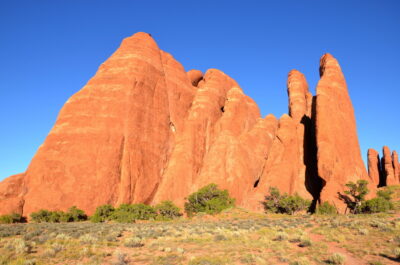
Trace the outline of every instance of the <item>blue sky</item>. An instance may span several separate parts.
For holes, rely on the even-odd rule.
[[[383,144],[400,151],[400,86],[398,80],[400,76],[400,0],[330,1],[326,0],[280,1],[143,1],[60,0],[20,1],[16,0],[0,2],[0,180],[10,175],[25,171],[31,159],[53,125],[60,109],[68,98],[82,87],[95,73],[99,65],[108,58],[119,45],[122,39],[139,31],[150,32],[162,49],[171,53],[188,70],[194,68],[204,71],[209,68],[218,68],[237,80],[245,92],[257,102],[263,115],[272,113],[278,117],[287,112],[286,77],[290,69],[297,69],[305,74],[313,94],[319,77],[318,68],[320,56],[328,51],[338,59],[345,74],[356,115],[359,138],[364,159],[368,148],[382,149]]]

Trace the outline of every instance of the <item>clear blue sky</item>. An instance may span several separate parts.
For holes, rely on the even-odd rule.
[[[0,161],[0,179],[25,170],[34,154],[47,135],[65,101],[92,77],[101,63],[108,58],[119,45],[122,39],[139,31],[150,32],[162,49],[171,53],[188,70],[194,68],[204,71],[209,68],[218,68],[235,78],[247,94],[257,102],[263,115],[270,113],[279,116],[287,112],[286,78],[289,71],[294,68],[304,73],[313,92],[319,78],[318,67],[320,56],[327,52],[332,53],[339,61],[345,74],[356,114],[359,138],[364,158],[369,146],[380,150],[384,144],[400,151],[400,14],[400,0],[330,1],[326,0],[304,1],[215,1],[142,1],[60,0],[22,1],[14,0],[0,3]]]

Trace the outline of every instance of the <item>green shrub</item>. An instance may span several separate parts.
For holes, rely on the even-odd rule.
[[[104,205],[102,205],[96,208],[96,211],[90,219],[91,221],[96,223],[100,222],[104,222],[110,220],[112,215],[115,210],[116,209],[112,206],[108,204]]]
[[[49,222],[50,220],[51,212],[47,210],[42,209],[36,212],[33,212],[30,214],[31,218],[32,221],[38,223],[45,222]]]
[[[75,206],[71,206],[73,207],[69,208],[67,214],[71,215],[70,216],[70,220],[71,218],[73,222],[77,222],[87,220],[87,216],[83,210],[79,209]]]
[[[394,192],[390,189],[386,187],[385,188],[378,190],[377,195],[378,198],[382,198],[386,200],[390,201],[392,200],[392,196]]]
[[[0,224],[5,224],[18,223],[23,221],[23,219],[21,215],[17,213],[11,213],[13,214],[5,215],[1,215],[0,218]]]
[[[74,221],[71,214],[67,212],[66,213],[62,212],[62,214],[60,216],[59,222],[72,222]]]
[[[36,212],[31,213],[31,220],[36,223],[47,222],[55,223],[60,222],[74,222],[83,221],[87,219],[87,215],[85,214],[83,210],[78,209],[76,206],[71,206],[73,207],[69,208],[67,212],[57,211],[50,211],[42,209]]]
[[[50,213],[48,217],[48,221],[46,222],[50,222],[54,223],[59,222],[61,221],[61,217],[65,214],[64,213],[60,211],[54,211],[50,212]]]
[[[293,214],[296,212],[303,210],[308,209],[310,205],[310,201],[306,200],[302,198],[297,194],[289,195],[285,192],[282,196],[278,189],[274,187],[270,187],[269,191],[269,195],[265,196],[265,199],[263,203],[265,211],[271,213],[282,213]]]
[[[128,223],[133,222],[136,220],[144,220],[155,219],[157,215],[155,209],[151,206],[143,204],[121,204],[113,213],[111,217],[114,220],[118,222],[124,223]]]
[[[361,208],[363,213],[375,213],[386,212],[392,209],[393,209],[393,203],[383,197],[378,197],[366,201],[362,203]]]
[[[164,201],[155,206],[155,209],[158,215],[157,218],[161,220],[170,220],[178,217],[182,215],[180,212],[180,208],[175,205],[172,201]]]
[[[229,196],[228,190],[219,190],[216,184],[210,184],[193,193],[188,197],[184,207],[189,216],[193,214],[193,213],[197,213],[202,212],[210,214],[215,214],[220,212],[225,209],[232,207],[234,204],[235,200]]]
[[[337,214],[337,209],[332,205],[328,202],[327,201],[318,206],[318,208],[316,210],[316,214],[325,215],[332,215]]]

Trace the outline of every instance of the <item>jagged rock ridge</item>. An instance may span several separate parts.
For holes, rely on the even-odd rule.
[[[324,55],[321,60],[321,77],[315,98],[309,91],[305,76],[294,69],[288,76],[289,115],[285,114],[278,119],[271,115],[261,117],[258,107],[252,99],[245,95],[239,85],[231,78],[217,69],[208,69],[205,74],[197,70],[186,71],[171,55],[159,49],[152,37],[146,33],[137,33],[123,41],[118,49],[98,70],[94,77],[78,92],[67,101],[61,110],[54,126],[24,173],[12,176],[0,183],[0,213],[18,212],[26,215],[40,209],[65,210],[74,204],[91,214],[98,205],[142,202],[152,204],[168,199],[182,206],[185,197],[206,184],[215,183],[229,191],[240,206],[254,210],[262,210],[261,203],[270,186],[278,187],[282,192],[298,193],[317,202],[330,201],[340,206],[336,193],[343,191],[345,181],[369,178],[362,163],[356,130],[355,117],[343,75],[337,62],[331,55]],[[376,177],[369,180],[377,187]]]

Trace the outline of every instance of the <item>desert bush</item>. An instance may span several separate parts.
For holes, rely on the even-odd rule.
[[[214,236],[214,241],[226,241],[227,239],[227,237],[221,234],[218,234]]]
[[[341,255],[343,254],[337,253],[333,253],[329,258],[328,256],[327,262],[330,264],[341,265],[345,264],[345,256]]]
[[[81,236],[80,235],[79,240],[81,243],[92,244],[98,241],[98,239],[92,235],[90,234],[85,234]]]
[[[157,218],[161,220],[170,220],[176,218],[177,218],[182,215],[180,212],[180,208],[175,205],[172,201],[164,201],[155,206],[155,209],[158,215]]]
[[[306,200],[302,198],[297,194],[289,195],[285,193],[281,195],[279,190],[274,187],[270,187],[269,191],[269,195],[265,196],[265,200],[263,202],[265,212],[270,213],[282,213],[293,214],[296,212],[308,209],[310,205],[310,201]]]
[[[300,247],[308,247],[312,245],[312,241],[308,238],[303,238],[299,244]]]
[[[87,215],[85,214],[83,210],[79,209],[75,206],[70,207],[67,212],[57,211],[50,211],[43,209],[40,210],[36,212],[31,213],[31,217],[32,221],[37,223],[46,222],[56,223],[59,222],[74,222],[83,221],[87,219]]]
[[[227,190],[220,190],[216,184],[210,184],[193,193],[188,197],[184,207],[189,216],[195,213],[203,212],[209,214],[214,214],[219,213],[223,210],[234,206],[234,199],[230,197]]]
[[[129,238],[125,239],[124,244],[125,247],[141,247],[145,244],[143,244],[141,239],[138,237],[132,237],[134,238]]]
[[[394,192],[391,189],[391,187],[385,187],[377,191],[377,197],[382,198],[386,200],[390,201],[392,200],[392,196]]]
[[[392,209],[393,209],[393,203],[389,200],[388,200],[383,197],[378,197],[366,201],[362,203],[361,207],[361,211],[364,213],[375,213],[386,212]]]
[[[30,214],[31,218],[32,221],[35,222],[39,223],[44,222],[49,222],[50,220],[51,212],[47,210],[42,209],[36,212],[33,212]]]
[[[18,254],[30,253],[32,249],[32,245],[28,242],[21,238],[17,238],[11,241],[10,241],[6,247],[6,248],[13,249],[14,249],[15,253]]]
[[[318,208],[316,210],[316,214],[325,215],[332,215],[337,214],[337,209],[332,205],[328,202],[325,202],[318,206]]]
[[[284,241],[288,239],[289,237],[287,233],[283,232],[279,232],[275,235],[277,236],[273,239],[276,241]]]
[[[84,211],[80,209],[75,206],[71,206],[73,207],[69,208],[66,214],[70,216],[70,218],[69,220],[73,221],[71,222],[76,222],[83,221],[87,220],[87,216]]]
[[[95,213],[91,216],[90,220],[95,223],[102,222],[104,222],[110,220],[115,209],[114,207],[108,204],[104,205],[102,205],[96,208],[96,209]]]
[[[114,255],[112,256],[114,256],[116,260],[111,264],[118,265],[122,265],[129,264],[129,257],[128,259],[127,254],[122,252],[118,249],[114,252]]]
[[[23,221],[23,219],[21,215],[17,213],[11,213],[13,214],[5,215],[1,215],[0,218],[0,224],[5,224],[18,223]]]
[[[307,265],[311,264],[309,260],[305,257],[302,257],[297,260],[289,263],[289,265]]]
[[[369,234],[369,230],[365,228],[359,228],[358,231],[360,235],[368,235]]]
[[[134,222],[136,220],[144,220],[155,219],[157,215],[155,209],[151,206],[143,204],[121,204],[113,213],[111,218],[117,222],[126,223]]]

